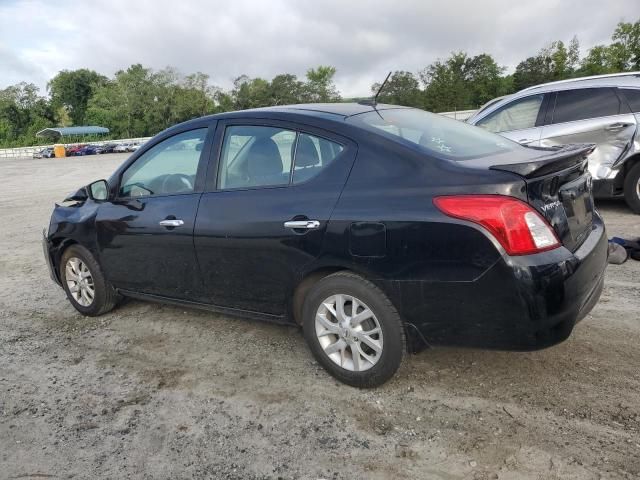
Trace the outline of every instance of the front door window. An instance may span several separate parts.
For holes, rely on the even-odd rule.
[[[123,173],[119,192],[119,196],[124,198],[135,197],[160,196],[193,193],[197,172],[202,150],[207,132],[207,128],[202,128],[181,133],[171,137],[159,143],[143,154]]]

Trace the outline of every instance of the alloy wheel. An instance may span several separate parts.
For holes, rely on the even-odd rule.
[[[336,294],[325,299],[318,307],[315,318],[315,330],[318,341],[325,354],[337,365],[349,371],[364,371],[373,367],[380,359],[383,349],[383,333],[379,322],[372,310],[363,302],[354,296],[342,294]]]
[[[76,302],[83,307],[88,307],[93,303],[95,295],[95,287],[92,275],[86,264],[80,259],[76,257],[70,257],[65,266],[65,278],[69,291]]]

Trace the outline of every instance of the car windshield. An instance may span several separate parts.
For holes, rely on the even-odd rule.
[[[369,112],[349,117],[348,121],[359,124],[365,128],[410,144],[416,145],[440,157],[456,161],[460,161],[509,152],[523,149],[520,145],[503,137],[457,120],[416,109],[388,109]]]

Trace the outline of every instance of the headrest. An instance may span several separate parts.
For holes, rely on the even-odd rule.
[[[247,154],[248,162],[248,174],[250,178],[260,177],[281,174],[283,170],[283,165],[279,149],[276,144],[271,138],[265,137],[257,140],[251,145]]]

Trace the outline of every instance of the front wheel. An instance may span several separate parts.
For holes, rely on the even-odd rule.
[[[72,245],[64,251],[60,264],[60,277],[67,297],[75,309],[82,314],[88,316],[96,316],[106,313],[114,308],[117,303],[118,295],[115,290],[106,280],[98,264],[90,252],[85,248],[79,245]]]
[[[640,162],[637,162],[629,171],[625,177],[624,186],[624,194],[626,202],[631,209],[637,214],[640,214]]]
[[[349,385],[362,388],[376,387],[383,384],[393,376],[401,365],[406,350],[404,327],[397,311],[382,291],[372,283],[359,276],[349,272],[338,272],[324,278],[314,285],[305,298],[303,309],[303,326],[305,338],[315,358],[329,373],[339,380]]]

